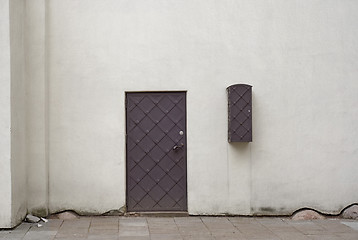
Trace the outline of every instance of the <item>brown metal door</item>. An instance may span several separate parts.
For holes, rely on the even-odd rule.
[[[127,138],[126,142],[127,176],[127,211],[187,211],[186,152],[186,92],[142,92],[140,93],[126,93],[126,128]]]

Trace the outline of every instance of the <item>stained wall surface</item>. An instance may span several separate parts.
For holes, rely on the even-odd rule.
[[[25,4],[24,0],[9,0],[10,22],[10,37],[11,89],[11,188],[12,192],[11,196],[12,202],[11,206],[12,218],[12,226],[14,226],[21,222],[27,212],[27,178],[26,133],[26,111],[25,107],[26,95],[25,66],[24,34],[25,34],[24,28]]]
[[[279,0],[275,1],[257,0],[224,1],[208,0],[188,1],[60,0],[36,1],[30,7],[26,1],[27,32],[25,38],[27,93],[26,111],[27,151],[29,157],[27,173],[29,210],[54,212],[69,209],[82,213],[98,214],[125,206],[125,107],[124,100],[126,91],[187,91],[188,210],[190,214],[290,214],[299,208],[308,207],[327,213],[337,214],[349,204],[357,203],[358,159],[358,94],[358,28],[357,1],[322,0],[312,1]],[[226,87],[237,83],[245,83],[253,86],[253,143],[227,143],[227,104]]]
[[[26,51],[25,57],[26,85],[27,89],[26,98],[26,139],[28,163],[27,176],[27,183],[29,187],[27,193],[27,201],[28,211],[36,215],[45,216],[48,214],[48,143],[47,138],[48,134],[47,115],[46,113],[48,104],[47,97],[46,65],[45,61],[46,57],[46,43],[45,39],[46,29],[46,0],[32,0],[31,3],[27,2],[25,10],[25,41],[24,43]]]

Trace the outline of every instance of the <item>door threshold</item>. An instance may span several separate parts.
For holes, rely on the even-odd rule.
[[[171,211],[164,211],[162,212],[128,212],[124,215],[127,216],[133,216],[150,217],[187,217],[189,216],[188,212],[184,212],[178,211],[179,212]]]

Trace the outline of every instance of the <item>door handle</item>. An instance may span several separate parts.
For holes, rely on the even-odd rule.
[[[178,150],[178,149],[183,147],[185,145],[182,143],[179,144],[181,145],[175,145],[173,148],[173,150]]]

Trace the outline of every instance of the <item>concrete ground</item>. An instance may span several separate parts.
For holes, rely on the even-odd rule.
[[[168,240],[191,239],[195,240],[206,239],[236,239],[295,240],[307,240],[312,239],[333,240],[358,240],[358,221],[338,219],[334,219],[303,221],[295,221],[288,218],[256,218],[234,217],[167,217],[163,218],[155,217],[82,217],[75,220],[66,220],[50,219],[48,223],[42,223],[43,227],[37,227],[37,224],[24,223],[12,230],[4,230],[0,231],[0,239],[27,240],[82,240],[86,239],[99,240],[119,240],[126,239],[145,240],[149,239]]]

